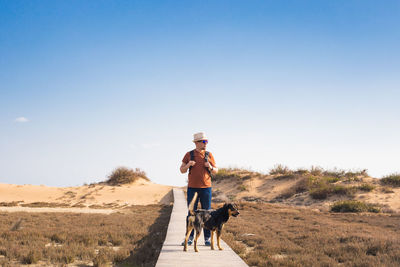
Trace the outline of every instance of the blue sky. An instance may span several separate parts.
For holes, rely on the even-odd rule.
[[[371,176],[378,177],[399,171],[400,93],[400,1],[131,1],[0,1],[0,183],[43,184],[53,186],[73,186],[105,180],[114,168],[121,166],[143,169],[155,183],[185,186],[186,176],[179,173],[179,167],[185,152],[193,148],[192,134],[204,130],[210,138],[208,148],[214,154],[219,167],[242,167],[265,172],[278,163],[294,168],[316,165],[331,169],[368,169]]]

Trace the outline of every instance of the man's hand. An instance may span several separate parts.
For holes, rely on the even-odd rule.
[[[181,173],[186,173],[189,168],[190,167],[195,165],[197,163],[194,161],[189,161],[186,165],[183,161],[181,166],[180,169]]]
[[[213,166],[208,162],[205,162],[204,166],[210,170],[212,172],[210,173],[216,174],[218,172],[218,168]]]
[[[189,167],[192,166],[193,166],[197,163],[194,161],[189,161],[187,166]]]

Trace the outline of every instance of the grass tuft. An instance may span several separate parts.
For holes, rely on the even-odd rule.
[[[371,184],[367,183],[363,183],[363,184],[357,187],[357,189],[362,190],[360,191],[370,192],[374,190],[375,188],[375,186]]]
[[[334,203],[331,207],[331,211],[336,212],[372,212],[377,213],[381,211],[381,209],[377,206],[369,203],[365,203],[360,201],[350,200],[346,200],[344,201],[339,201]]]
[[[288,167],[281,164],[278,164],[274,166],[269,172],[270,175],[291,175],[293,172]]]
[[[22,263],[27,264],[34,264],[38,262],[42,257],[42,255],[40,251],[38,250],[31,250],[27,255],[23,257],[22,262]]]
[[[400,187],[400,173],[396,173],[389,175],[382,178],[381,177],[381,182],[382,184],[396,187]]]
[[[112,262],[114,257],[113,254],[113,250],[108,248],[104,248],[100,249],[97,255],[93,260],[93,264],[95,267],[99,267],[108,266],[110,262]]]
[[[149,178],[147,177],[145,172],[138,168],[134,170],[129,168],[123,167],[118,167],[110,174],[108,178],[110,178],[105,182],[111,185],[117,185],[133,183],[134,182],[140,178],[142,178],[149,181]]]
[[[17,221],[11,226],[10,231],[17,231],[21,229],[22,227],[22,221],[23,221],[21,218]]]
[[[305,192],[309,190],[309,178],[302,176],[295,184],[295,185],[287,189],[281,193],[278,197],[278,199],[281,198],[286,199],[291,197],[297,194]]]
[[[240,176],[238,172],[233,169],[227,168],[221,168],[217,171],[219,172],[213,176],[213,180],[216,181],[221,181],[227,179],[240,179]]]
[[[320,184],[319,186],[314,188],[310,190],[310,196],[314,199],[320,200],[325,199],[330,195],[332,191],[330,187],[328,185],[324,184]]]
[[[393,189],[391,187],[387,186],[382,186],[381,188],[381,192],[386,193],[384,194],[394,193]]]
[[[323,174],[324,170],[320,167],[316,166],[312,166],[310,171],[311,175],[316,176],[321,176]]]
[[[55,234],[51,235],[50,239],[51,241],[56,243],[60,243],[60,244],[65,242],[67,238],[66,234],[64,233],[53,233]]]
[[[294,174],[300,175],[304,175],[309,174],[309,171],[306,169],[301,168],[297,169],[295,172],[294,170]]]
[[[239,168],[219,168],[218,173],[213,176],[213,181],[218,182],[225,180],[231,180],[244,181],[250,179],[254,177],[259,177],[263,175],[260,173],[247,170]]]
[[[317,199],[320,200],[325,199],[332,195],[343,195],[352,196],[355,194],[356,188],[351,186],[347,186],[334,184],[330,183],[332,182],[331,176],[327,177],[310,177],[309,180],[309,189],[310,195],[313,199]]]

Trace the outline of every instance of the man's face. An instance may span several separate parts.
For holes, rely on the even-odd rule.
[[[207,147],[208,140],[199,140],[201,141],[196,141],[196,148],[199,150],[206,150],[206,145]]]

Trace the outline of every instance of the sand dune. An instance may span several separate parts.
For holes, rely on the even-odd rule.
[[[231,199],[238,200],[248,200],[255,201],[260,200],[262,201],[294,206],[311,208],[321,210],[328,210],[333,203],[340,200],[354,199],[369,203],[380,205],[384,210],[397,213],[400,213],[400,188],[390,188],[390,190],[385,190],[385,187],[380,184],[379,179],[370,177],[366,177],[360,178],[358,182],[352,182],[346,186],[355,186],[367,183],[375,186],[374,190],[370,192],[366,192],[358,191],[353,198],[346,196],[338,195],[334,195],[322,200],[312,199],[308,192],[296,194],[288,199],[277,199],[280,194],[294,185],[298,180],[290,178],[286,179],[271,175],[257,175],[248,171],[249,179],[225,179],[221,181],[214,182],[213,186],[213,190],[216,196],[213,200],[228,201]]]
[[[103,183],[76,187],[54,187],[31,185],[0,184],[0,211],[40,211],[40,210],[48,212],[55,211],[86,212],[96,212],[107,213],[111,210],[116,210],[127,206],[136,205],[163,204],[169,204],[173,201],[171,192],[172,186],[161,185],[153,183],[143,179],[140,179],[132,184],[117,186],[111,186]]]

